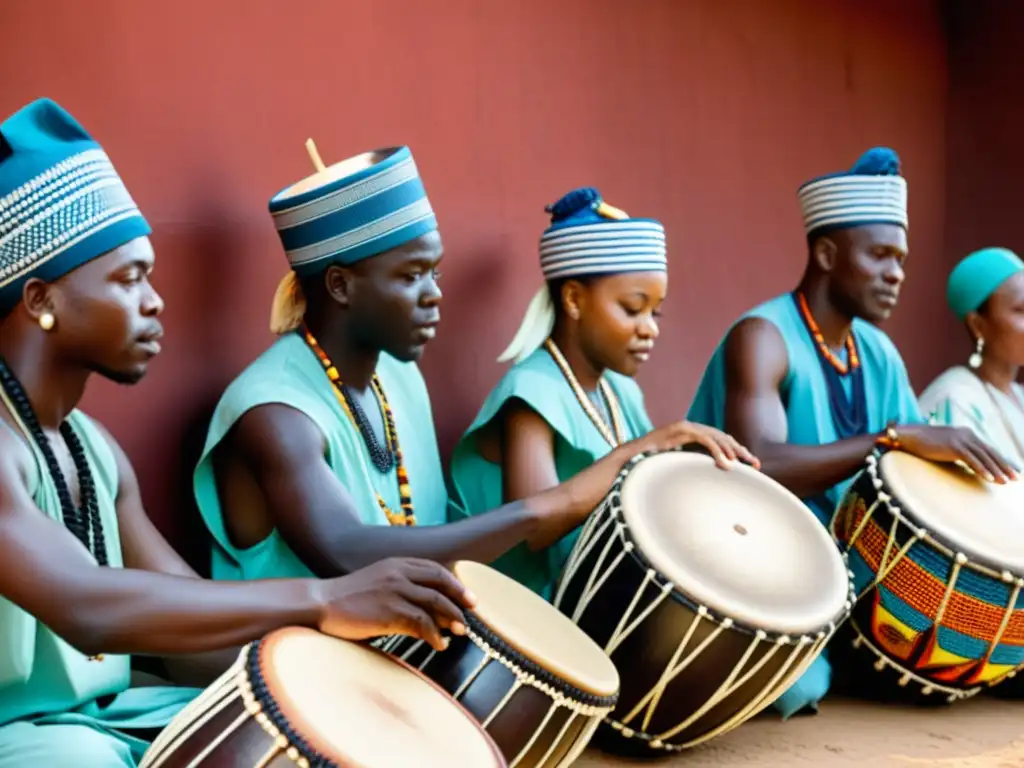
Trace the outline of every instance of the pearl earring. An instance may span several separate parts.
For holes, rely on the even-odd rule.
[[[984,340],[981,336],[977,339],[975,352],[969,357],[968,364],[973,369],[979,368],[982,363],[982,356],[984,348]]]
[[[45,331],[49,332],[55,327],[55,318],[52,313],[46,312],[39,317],[39,326]]]

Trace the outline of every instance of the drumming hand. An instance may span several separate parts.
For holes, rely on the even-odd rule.
[[[900,449],[930,461],[951,463],[961,461],[977,474],[991,482],[1005,483],[1009,480],[1016,480],[1019,470],[1010,463],[994,449],[978,437],[972,429],[965,427],[953,427],[929,425],[917,425],[897,428]]]
[[[446,568],[432,561],[409,558],[393,558],[380,561],[342,577],[320,582],[323,609],[319,629],[326,634],[350,640],[362,640],[389,634],[402,634],[424,640],[437,650],[443,650],[447,644],[440,631],[445,628],[457,635],[466,634],[465,618],[460,608],[472,608],[476,599]]]
[[[680,421],[658,429],[635,442],[644,444],[640,451],[655,450],[666,450],[695,443],[707,449],[719,467],[723,469],[731,468],[731,463],[739,459],[759,469],[761,463],[750,451],[731,436],[713,427],[686,421]]]

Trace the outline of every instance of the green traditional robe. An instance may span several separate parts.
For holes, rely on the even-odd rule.
[[[392,511],[401,509],[395,468],[382,474],[373,466],[364,439],[338,403],[334,388],[318,359],[298,334],[290,333],[277,340],[229,386],[215,410],[201,459],[194,474],[194,491],[200,513],[213,538],[212,577],[217,580],[308,577],[313,574],[275,530],[256,545],[241,550],[232,543],[226,529],[214,472],[213,452],[245,412],[261,405],[276,403],[287,405],[309,416],[322,432],[327,446],[325,458],[354,501],[363,522],[369,525],[389,525],[376,497],[379,493]],[[381,354],[377,372],[393,412],[400,445],[409,476],[417,524],[438,525],[446,520],[447,496],[428,392],[418,367]]]
[[[559,481],[564,482],[610,452],[611,447],[584,411],[571,387],[549,353],[542,347],[511,368],[487,397],[475,420],[456,446],[451,463],[452,506],[450,515],[455,519],[487,512],[503,504],[503,468],[482,457],[477,446],[477,435],[498,417],[506,402],[519,399],[546,421],[556,436],[554,457]],[[515,547],[492,565],[548,599],[578,535],[578,528],[542,552],[533,552],[525,543]],[[628,377],[609,372],[604,375],[620,403],[626,442],[644,435],[653,430],[638,385]]]
[[[130,689],[130,656],[108,656],[93,662],[28,613],[4,598],[0,600],[0,768],[43,765],[47,768],[119,768],[134,766],[149,744],[144,735],[132,731],[163,728],[198,691],[190,688],[150,687]],[[105,438],[83,413],[75,411],[68,418],[80,439],[92,469],[110,567],[123,567],[116,511],[118,480],[115,456]],[[36,458],[28,489],[40,511],[63,525],[60,501],[45,461],[33,440],[26,440]]]

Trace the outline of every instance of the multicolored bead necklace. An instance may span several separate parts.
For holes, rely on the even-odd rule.
[[[375,373],[371,379],[371,388],[377,399],[384,417],[386,451],[394,458],[383,472],[390,471],[391,465],[395,467],[399,490],[401,513],[393,512],[378,492],[377,497],[378,502],[389,523],[396,526],[410,526],[416,524],[409,478],[400,447],[394,416],[379,378]],[[378,460],[374,456],[374,447],[377,443],[367,420],[356,402],[352,399],[335,366],[307,327],[303,325],[297,330],[320,361],[331,383],[340,406],[363,437],[374,464],[380,468]]]
[[[613,449],[626,441],[619,402],[613,390],[603,377],[597,383],[611,418],[611,430],[579,383],[567,361],[550,337],[543,345],[552,357],[569,384],[584,411],[607,442]]]
[[[860,362],[852,332],[848,333],[845,343],[848,354],[849,365],[838,359],[826,343],[821,331],[809,309],[806,299],[802,293],[798,291],[795,294],[800,312],[813,337],[822,355],[841,376],[859,367]]]

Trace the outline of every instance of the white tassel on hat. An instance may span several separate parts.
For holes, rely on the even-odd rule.
[[[534,296],[529,305],[522,322],[512,341],[498,359],[498,362],[506,362],[510,360],[517,363],[526,358],[542,345],[552,332],[555,322],[555,308],[546,282]]]

